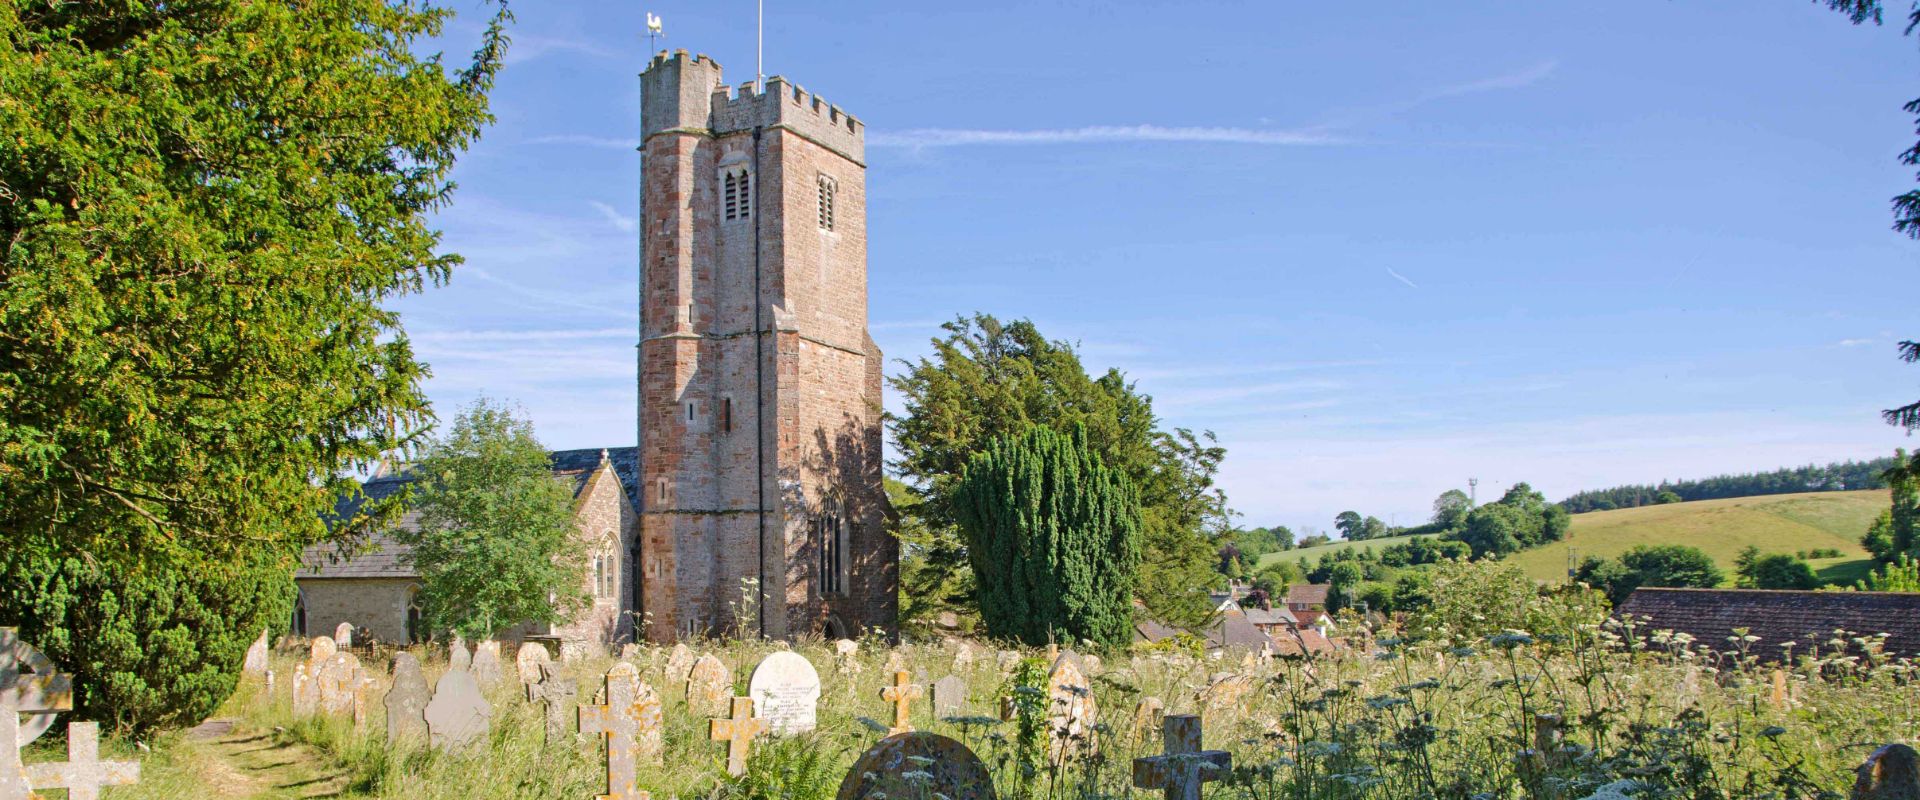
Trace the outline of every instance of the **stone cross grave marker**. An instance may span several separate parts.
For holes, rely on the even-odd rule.
[[[685,680],[694,661],[694,656],[684,643],[676,643],[668,656],[665,667],[664,679],[669,687]]]
[[[134,761],[100,761],[98,757],[98,725],[94,722],[73,722],[68,725],[67,763],[41,763],[27,766],[27,783],[43,789],[65,788],[69,800],[99,800],[101,787],[130,785],[139,782],[140,764]]]
[[[71,677],[57,672],[52,661],[36,648],[19,639],[16,628],[0,628],[0,706],[11,708],[19,731],[20,746],[33,742],[51,727],[58,713],[71,710],[73,706]]]
[[[516,654],[516,667],[518,678],[523,686],[529,686],[543,680],[542,666],[551,662],[551,655],[543,643],[529,641],[521,644]]]
[[[1163,789],[1166,800],[1199,800],[1203,783],[1222,779],[1231,769],[1232,755],[1225,751],[1201,751],[1202,730],[1200,717],[1191,715],[1169,715],[1164,718],[1164,755],[1134,759],[1133,783],[1136,788]]]
[[[731,695],[732,683],[730,672],[724,663],[709,654],[698,657],[687,674],[685,686],[685,699],[688,714],[695,716],[715,717],[725,713],[728,707],[728,699]]]
[[[269,668],[269,644],[267,632],[263,630],[261,634],[250,646],[245,655],[243,663],[243,674],[255,676],[264,676]]]
[[[816,727],[818,701],[821,695],[821,681],[817,671],[807,658],[791,651],[780,651],[768,655],[754,669],[750,679],[748,694],[761,718],[767,722],[770,733],[777,736],[808,732]]]
[[[948,675],[935,682],[932,687],[932,699],[935,719],[942,719],[963,715],[967,691],[967,682],[956,675]]]
[[[473,677],[463,665],[457,664],[443,675],[436,684],[433,697],[424,709],[431,744],[445,753],[463,748],[486,736],[490,729],[491,707],[484,698]]]
[[[393,686],[383,700],[387,716],[387,738],[390,745],[405,739],[424,740],[428,737],[425,709],[431,698],[418,658],[409,652],[399,652],[392,659]]]
[[[1049,699],[1050,755],[1057,758],[1065,751],[1090,748],[1097,718],[1097,708],[1090,684],[1079,666],[1080,658],[1069,650],[1056,659],[1049,677]]]
[[[469,671],[477,684],[484,686],[498,682],[501,678],[500,642],[494,640],[484,640],[475,647]]]
[[[730,775],[741,776],[745,773],[752,740],[766,732],[767,722],[753,717],[753,700],[749,697],[733,697],[731,701],[731,717],[710,719],[710,740],[728,742],[727,768]]]
[[[330,714],[340,714],[352,711],[355,694],[363,677],[360,661],[353,653],[337,652],[320,665],[315,681],[318,689],[319,707],[322,712]]]
[[[1913,800],[1920,797],[1920,753],[1908,745],[1896,743],[1880,747],[1856,770],[1857,780],[1849,796],[1851,800]]]
[[[28,783],[25,768],[21,762],[19,752],[23,743],[20,722],[20,714],[0,703],[0,800],[27,800],[32,797],[32,789]]]
[[[945,797],[953,800],[996,800],[993,781],[985,766],[974,753],[958,741],[932,733],[912,732],[887,737],[863,754],[844,777],[835,800],[880,800],[886,798]]]
[[[660,701],[653,689],[640,681],[637,668],[628,662],[615,663],[605,676],[606,705],[581,706],[577,712],[580,733],[600,735],[605,745],[608,789],[602,800],[621,800],[644,797],[635,786],[638,762],[658,763],[662,750]]]
[[[894,704],[894,722],[889,731],[889,736],[913,731],[910,718],[910,706],[912,701],[922,696],[923,692],[921,687],[912,683],[911,675],[903,670],[894,672],[894,685],[883,688],[881,695],[884,700]]]
[[[543,704],[545,723],[545,741],[550,744],[562,742],[567,738],[566,722],[567,712],[577,694],[577,683],[572,679],[561,676],[560,666],[549,661],[538,664],[539,680],[524,686],[529,702],[539,702]]]
[[[353,646],[353,640],[354,628],[350,622],[341,622],[336,628],[333,638],[336,644],[341,647],[349,647]]]

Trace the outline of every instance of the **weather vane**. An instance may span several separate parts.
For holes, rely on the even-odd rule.
[[[649,57],[658,50],[654,40],[665,37],[661,17],[648,11],[646,17],[647,34],[649,41]]]

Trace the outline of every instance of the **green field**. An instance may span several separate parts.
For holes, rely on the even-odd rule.
[[[1538,579],[1551,580],[1564,578],[1569,546],[1577,549],[1578,556],[1615,556],[1639,544],[1682,544],[1700,547],[1730,573],[1734,557],[1748,544],[1767,552],[1793,552],[1818,548],[1838,548],[1845,557],[1811,562],[1824,580],[1850,583],[1865,575],[1867,554],[1857,541],[1874,518],[1889,506],[1890,499],[1887,490],[1822,492],[1734,498],[1586,513],[1573,516],[1568,539],[1510,557]],[[1406,540],[1405,536],[1360,542],[1342,542],[1268,555],[1262,563],[1283,559],[1314,558],[1337,550],[1378,547]]]

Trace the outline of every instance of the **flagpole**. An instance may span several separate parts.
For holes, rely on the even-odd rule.
[[[764,64],[764,0],[757,0],[757,26],[756,59],[757,84],[764,85],[765,81]]]

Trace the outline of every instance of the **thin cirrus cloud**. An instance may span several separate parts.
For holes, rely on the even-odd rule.
[[[866,142],[871,146],[915,149],[978,145],[1038,145],[1095,143],[1152,142],[1226,143],[1264,145],[1318,145],[1339,144],[1343,140],[1325,131],[1308,129],[1298,130],[1227,127],[1141,125],[1101,125],[1051,129],[1015,130],[925,128],[871,132]]]
[[[637,218],[626,216],[608,204],[597,201],[588,201],[590,206],[600,213],[605,220],[619,230],[625,232],[634,232],[637,228]]]

